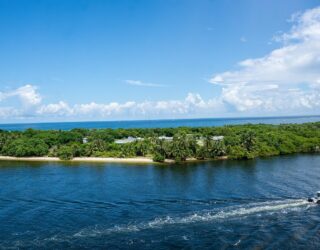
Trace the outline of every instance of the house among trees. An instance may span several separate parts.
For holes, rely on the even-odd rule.
[[[173,139],[173,137],[163,136],[159,136],[158,139],[168,141],[172,141]]]
[[[224,136],[212,136],[209,138],[213,141],[222,141],[224,138]],[[205,137],[201,137],[197,140],[197,144],[200,146],[203,146],[204,145],[204,141],[207,139]]]
[[[211,136],[212,140],[216,141],[220,141],[224,139],[224,136],[212,136],[212,138]]]
[[[143,138],[137,137],[133,137],[129,136],[129,137],[121,139],[115,140],[115,143],[118,144],[124,144],[131,143],[137,141],[143,140]]]

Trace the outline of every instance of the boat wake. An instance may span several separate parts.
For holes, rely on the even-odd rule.
[[[84,229],[73,235],[76,237],[95,237],[101,235],[116,233],[125,233],[136,232],[149,229],[160,229],[163,227],[171,225],[181,225],[185,224],[218,221],[223,221],[229,219],[239,219],[250,216],[259,216],[277,213],[286,213],[303,209],[307,209],[311,206],[315,206],[304,199],[292,199],[288,200],[266,202],[252,203],[245,205],[232,206],[208,211],[203,211],[197,212],[180,217],[169,216],[156,218],[150,221],[137,223],[133,223],[126,225],[118,225],[104,229],[98,226]]]
[[[316,204],[307,202],[305,199],[290,199],[286,200],[249,203],[242,205],[233,205],[221,208],[216,208],[209,210],[203,210],[178,216],[178,215],[165,216],[156,218],[145,222],[137,222],[135,221],[125,225],[118,225],[112,226],[98,225],[85,228],[76,233],[64,234],[66,233],[59,233],[43,239],[37,237],[33,239],[25,240],[8,241],[0,243],[0,248],[8,248],[14,246],[13,249],[26,248],[46,248],[52,244],[56,246],[60,244],[72,244],[78,240],[89,238],[101,237],[116,234],[134,233],[146,230],[160,230],[172,226],[185,226],[194,223],[201,223],[224,222],[230,220],[240,220],[252,216],[257,216],[261,217],[293,212],[298,213],[296,212],[307,210],[308,208],[317,206]],[[234,243],[235,246],[239,244],[241,240]],[[186,236],[183,236],[184,241],[188,239]]]

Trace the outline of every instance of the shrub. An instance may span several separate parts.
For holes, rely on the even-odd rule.
[[[153,161],[156,162],[164,162],[165,160],[165,158],[162,154],[156,153],[155,154],[153,157]]]
[[[72,159],[74,155],[73,156],[73,151],[72,147],[68,146],[62,146],[58,149],[57,154],[57,156],[62,160],[70,160]]]
[[[243,147],[239,146],[230,146],[232,147],[228,147],[228,155],[230,159],[243,159],[247,158],[247,153],[245,149]]]
[[[48,154],[49,147],[48,146],[43,140],[37,139],[21,138],[12,141],[7,144],[3,147],[2,153],[9,156],[21,157],[38,156],[43,156]]]

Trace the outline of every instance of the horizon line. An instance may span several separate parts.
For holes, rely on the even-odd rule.
[[[26,124],[45,124],[66,123],[102,123],[107,122],[105,123],[112,122],[133,122],[154,121],[162,121],[183,120],[221,120],[226,119],[231,120],[252,119],[262,119],[283,118],[290,118],[311,117],[320,117],[320,114],[316,114],[314,115],[286,115],[282,116],[278,115],[272,116],[241,116],[219,117],[214,117],[192,118],[175,118],[153,119],[143,119],[121,120],[96,120],[74,121],[57,121],[29,122],[20,122],[4,123],[0,122],[0,125],[7,125]]]

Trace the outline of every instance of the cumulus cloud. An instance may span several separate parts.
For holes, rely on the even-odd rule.
[[[140,118],[151,117],[155,118],[164,117],[198,115],[211,113],[216,110],[223,111],[223,104],[218,100],[210,99],[205,101],[198,93],[189,93],[185,99],[179,100],[142,101],[142,102],[129,101],[121,103],[116,102],[104,103],[98,103],[94,102],[71,105],[64,101],[46,104],[42,103],[42,99],[35,86],[29,85],[25,85],[17,89],[5,92],[0,92],[0,102],[11,98],[18,97],[23,105],[19,105],[4,107],[1,103],[0,108],[0,119],[19,119],[30,118],[34,119],[60,118],[67,119],[71,118],[78,119],[89,119],[136,118]]]
[[[29,84],[28,85],[22,86],[16,89],[4,91],[0,92],[0,119],[19,119],[25,117],[34,117],[35,110],[38,108],[42,101],[42,97],[37,91],[37,87]],[[18,105],[12,106],[7,103],[12,103],[11,99],[18,100]],[[15,106],[21,106],[18,108]]]
[[[125,80],[126,83],[130,85],[142,87],[165,87],[166,85],[159,84],[153,83],[149,83],[138,80]]]
[[[112,102],[107,104],[98,104],[94,102],[92,102],[88,104],[84,104],[74,105],[73,110],[74,114],[82,116],[83,115],[95,115],[105,117],[111,116],[113,114],[118,114],[126,112],[126,111],[131,109],[135,104],[135,102],[128,102],[121,104],[116,102]]]
[[[37,113],[43,116],[65,116],[110,118],[118,116],[127,117],[139,117],[147,115],[149,117],[160,115],[182,115],[197,114],[198,112],[214,110],[222,104],[211,100],[205,102],[199,94],[189,93],[184,100],[151,101],[136,102],[132,101],[125,102],[123,103],[113,102],[105,104],[100,104],[93,102],[86,104],[78,104],[71,106],[63,102],[60,102],[56,104],[43,105],[38,109]]]
[[[37,87],[32,85],[27,85],[23,86],[14,90],[9,91],[5,92],[0,92],[0,101],[2,101],[6,99],[14,97],[18,97],[22,102],[25,105],[36,105],[41,103],[42,99],[41,95],[37,92]]]
[[[73,109],[69,107],[69,106],[66,102],[62,101],[59,102],[54,104],[52,104],[44,105],[38,108],[36,112],[37,114],[42,115],[50,114],[65,115],[70,115],[73,113]]]
[[[290,31],[276,36],[275,40],[281,43],[281,47],[260,58],[247,59],[238,63],[239,69],[220,73],[213,76],[210,80],[211,83],[221,86],[223,90],[221,98],[227,103],[234,106],[238,111],[259,110],[278,110],[287,107],[314,109],[319,108],[319,103],[318,98],[320,95],[319,89],[320,83],[320,6],[302,13],[294,14],[290,20],[293,24]],[[288,91],[294,89],[299,91]],[[280,104],[285,106],[279,106]]]

